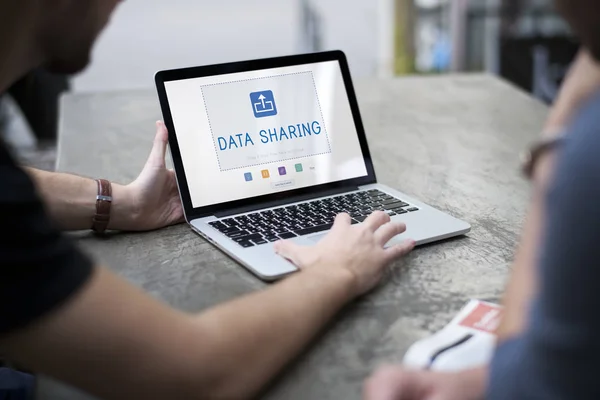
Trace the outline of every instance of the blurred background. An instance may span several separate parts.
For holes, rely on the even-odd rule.
[[[83,73],[75,77],[51,75],[42,70],[34,71],[13,86],[8,93],[0,97],[0,131],[25,159],[31,159],[40,167],[52,168],[57,130],[59,96],[65,92],[88,92],[151,88],[156,70],[342,48],[348,56],[354,78],[400,76],[410,74],[432,74],[482,72],[498,75],[547,103],[551,103],[564,76],[578,49],[578,44],[563,21],[554,11],[551,0],[220,0],[128,0],[119,6],[110,24],[101,37],[94,51],[92,65]]]

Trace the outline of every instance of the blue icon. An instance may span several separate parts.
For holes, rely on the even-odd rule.
[[[273,92],[270,90],[264,90],[266,91],[254,92],[250,93],[250,97],[255,117],[259,118],[277,115],[277,109],[274,98]]]
[[[252,181],[253,179],[252,173],[249,172],[244,174],[245,181],[248,182]]]

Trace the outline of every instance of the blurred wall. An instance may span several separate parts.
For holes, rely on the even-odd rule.
[[[345,51],[348,57],[354,76],[370,76],[378,73],[380,32],[378,24],[380,20],[380,8],[384,2],[377,0],[312,0],[312,5],[320,16],[322,21],[323,49],[341,49]],[[393,3],[388,3],[391,14]]]
[[[368,76],[377,74],[381,56],[380,37],[392,35],[393,31],[381,33],[380,15],[391,15],[391,9],[381,9],[391,7],[391,0],[220,0],[127,0],[119,6],[108,28],[101,37],[94,51],[92,65],[82,74],[74,79],[73,90],[90,91],[152,87],[155,70],[282,55],[308,51],[305,11],[306,5],[311,9],[319,24],[318,29],[320,50],[341,48],[347,53],[354,76]]]
[[[118,7],[109,26],[102,35],[94,51],[92,64],[85,72],[74,79],[73,90],[86,91],[152,87],[154,73],[161,69],[189,66],[294,53],[299,49],[301,37],[300,0],[127,0]]]

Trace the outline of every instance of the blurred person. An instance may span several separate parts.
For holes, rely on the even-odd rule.
[[[597,314],[600,304],[600,276],[597,272],[600,258],[599,236],[600,212],[595,208],[600,199],[600,42],[600,4],[591,0],[556,0],[556,4],[585,45],[571,69],[547,121],[540,143],[548,143],[545,150],[540,151],[532,173],[534,188],[531,205],[504,299],[505,314],[498,332],[498,346],[491,366],[453,373],[405,370],[397,366],[381,367],[364,385],[364,397],[368,400],[440,400],[513,399],[569,399],[600,398],[600,383],[596,377],[597,361],[600,357],[597,334],[600,329]]]
[[[94,216],[98,183],[78,176],[19,168],[4,145],[0,145],[0,227],[4,233],[0,242],[0,354],[23,366],[66,382],[102,398],[112,399],[217,398],[251,398],[295,356],[344,305],[378,285],[388,264],[413,249],[413,240],[387,249],[383,247],[390,239],[405,230],[405,225],[391,223],[388,215],[380,212],[372,214],[363,224],[352,226],[348,214],[338,216],[330,233],[314,247],[306,249],[289,242],[277,242],[276,251],[299,267],[301,271],[268,288],[195,315],[173,309],[150,297],[86,257],[57,229],[89,229],[92,224],[98,232],[105,229],[140,230],[154,229],[182,220],[182,214],[173,174],[164,165],[167,135],[164,124],[158,123],[154,145],[146,165],[137,180],[127,186],[113,185],[110,215]],[[43,65],[58,73],[70,74],[78,72],[88,64],[92,46],[119,0],[0,0],[0,92],[28,71]]]

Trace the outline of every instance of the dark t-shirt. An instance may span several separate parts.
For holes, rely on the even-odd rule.
[[[538,255],[539,294],[533,303],[529,317],[529,325],[522,336],[502,344],[498,349],[492,364],[488,398],[494,400],[507,399],[600,399],[600,164],[600,92],[579,113],[569,130],[566,144],[560,151],[555,177],[546,196],[546,217],[541,249]]]
[[[92,262],[78,250],[71,241],[60,232],[46,214],[43,206],[28,175],[18,167],[4,145],[0,141],[0,318],[0,335],[25,325],[56,308],[77,291],[92,274]]]

